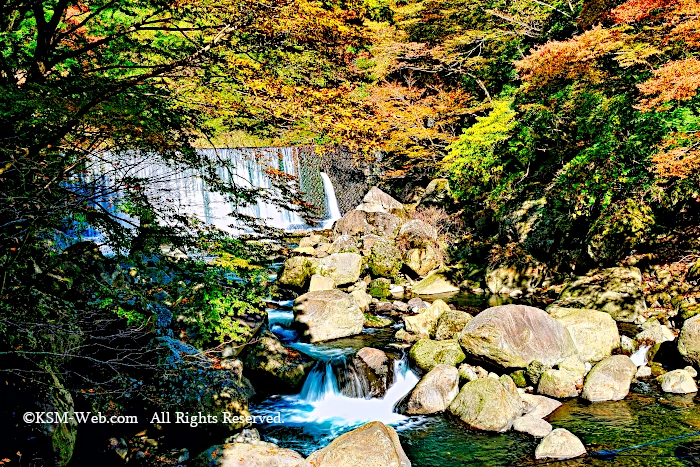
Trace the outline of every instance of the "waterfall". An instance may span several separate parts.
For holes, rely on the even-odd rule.
[[[638,350],[633,353],[630,357],[633,363],[638,367],[645,365],[647,362],[647,353],[651,346],[645,345],[641,345]]]
[[[325,172],[321,172],[320,175],[322,179],[324,192],[326,203],[326,212],[328,213],[328,217],[322,224],[322,228],[330,228],[333,226],[334,222],[342,218],[335,192],[333,184],[329,177]]]
[[[246,201],[220,194],[204,181],[204,169],[198,170],[187,168],[166,162],[157,154],[125,153],[115,157],[109,152],[98,154],[86,179],[76,180],[76,191],[82,192],[87,190],[93,194],[94,202],[115,211],[121,200],[121,195],[112,188],[118,180],[134,177],[147,181],[144,191],[153,204],[177,216],[194,217],[205,223],[230,233],[250,233],[251,229],[246,223],[229,215],[233,213],[258,219],[265,225],[285,230],[310,229],[299,214],[264,200]],[[217,164],[216,175],[224,184],[234,184],[245,189],[256,189],[268,191],[274,199],[279,194],[270,175],[271,171],[286,174],[296,179],[294,190],[304,187],[308,201],[324,209],[329,217],[321,223],[322,228],[332,225],[341,216],[332,182],[325,173],[320,173],[314,164],[302,167],[303,156],[297,147],[279,148],[219,149],[199,149],[200,156]],[[69,236],[96,239],[103,236],[90,226],[78,229],[74,226],[67,228]],[[138,225],[138,220],[123,213],[117,213],[125,225]],[[102,197],[100,191],[108,193]]]

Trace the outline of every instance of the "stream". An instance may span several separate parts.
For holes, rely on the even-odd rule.
[[[621,453],[613,459],[586,458],[555,462],[534,461],[534,452],[538,442],[530,436],[512,431],[500,434],[471,431],[447,413],[430,416],[406,416],[393,412],[394,406],[419,382],[419,376],[412,371],[402,350],[390,345],[397,328],[367,329],[360,335],[317,344],[301,343],[290,326],[293,320],[292,301],[272,302],[268,311],[271,330],[288,345],[315,358],[318,362],[307,378],[300,394],[272,396],[251,407],[252,413],[264,415],[281,413],[282,425],[263,425],[258,427],[264,439],[286,448],[294,449],[306,456],[329,443],[338,436],[368,422],[377,420],[393,426],[397,431],[406,454],[415,467],[439,467],[469,465],[498,466],[527,465],[598,466],[700,466],[700,437],[667,442]],[[629,396],[623,401],[592,403],[577,399],[565,401],[547,420],[556,428],[566,428],[582,440],[589,453],[601,450],[611,450],[690,433],[700,430],[700,416],[693,393],[687,396],[662,393],[654,382],[634,382]],[[347,363],[362,347],[373,347],[383,350],[395,358],[395,381],[383,398],[350,397],[341,391],[341,385],[353,384]],[[468,306],[471,312],[491,306],[487,296],[459,296],[453,302]]]

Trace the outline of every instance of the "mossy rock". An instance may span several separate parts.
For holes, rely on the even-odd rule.
[[[428,339],[421,339],[412,346],[409,352],[410,359],[418,367],[426,372],[431,370],[439,364],[443,364],[456,367],[460,363],[466,358],[458,342],[454,340],[435,341]]]
[[[365,313],[364,316],[364,326],[372,328],[382,328],[390,326],[395,322],[389,318],[385,318]]]
[[[391,282],[390,280],[383,278],[379,278],[371,281],[368,288],[368,293],[373,297],[381,299],[391,296],[390,290]]]
[[[510,376],[517,387],[521,388],[525,388],[527,386],[527,382],[525,372],[525,370],[518,370],[510,374]]]
[[[383,277],[394,278],[398,276],[399,271],[403,265],[401,253],[392,240],[381,238],[373,244],[368,260],[368,267],[371,273],[377,277]]]

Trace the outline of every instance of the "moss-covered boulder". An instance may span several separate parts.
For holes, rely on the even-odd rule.
[[[362,258],[361,254],[345,252],[347,253],[335,253],[318,260],[318,267],[312,272],[333,279],[336,286],[341,286],[354,283],[358,281],[363,270]]]
[[[516,419],[522,415],[525,406],[517,391],[513,391],[509,384],[504,384],[501,380],[493,378],[483,378],[474,380],[465,384],[461,389],[459,393],[449,406],[449,411],[472,429],[501,432],[509,430]]]
[[[434,339],[437,340],[458,339],[459,335],[466,325],[473,319],[472,315],[463,311],[458,310],[446,309],[440,316],[437,322],[434,335]]]
[[[465,356],[456,340],[435,341],[428,339],[419,339],[411,348],[409,352],[409,358],[415,365],[424,371],[429,371],[439,364],[443,364],[455,367],[465,359]]]
[[[571,336],[579,356],[583,360],[589,362],[597,362],[611,355],[614,350],[620,347],[620,337],[617,325],[610,315],[596,310],[555,307],[548,307],[547,312],[566,328]]]
[[[370,251],[367,264],[369,269],[373,276],[378,277],[394,278],[398,276],[399,271],[402,266],[402,257],[401,253],[392,240],[382,238],[374,243]]]
[[[391,296],[390,288],[391,286],[391,280],[384,278],[379,278],[371,281],[368,288],[368,292],[370,296],[380,299],[383,299]]]
[[[282,269],[278,277],[278,282],[281,284],[299,289],[305,288],[309,280],[314,271],[317,264],[317,260],[302,256],[295,256],[286,260]]]

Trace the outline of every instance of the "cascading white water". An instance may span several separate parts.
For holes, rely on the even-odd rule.
[[[325,172],[321,172],[320,175],[322,179],[326,204],[326,210],[328,214],[328,218],[322,223],[322,228],[331,228],[334,222],[342,218],[335,192],[333,184],[329,177]]]
[[[634,364],[638,367],[643,366],[647,363],[647,354],[651,346],[646,345],[642,345],[641,347],[630,356],[630,358]]]
[[[138,177],[148,181],[144,192],[156,206],[168,206],[176,215],[191,216],[227,232],[236,233],[248,232],[249,228],[244,222],[228,215],[234,213],[259,219],[266,225],[286,230],[306,229],[310,228],[298,213],[259,199],[249,203],[223,196],[204,182],[202,172],[166,164],[156,155],[141,154],[123,155],[115,162],[110,161],[110,153],[105,153],[97,160],[92,169],[91,176],[97,187],[108,187],[111,180],[118,180],[127,176]],[[247,189],[275,190],[267,169],[272,169],[296,177],[299,186],[303,185],[300,154],[296,147],[280,148],[232,149],[202,149],[199,153],[209,160],[222,162],[216,169],[217,176],[225,183],[234,184]],[[326,228],[341,217],[333,185],[326,173],[321,173],[328,219],[322,221],[321,228]],[[110,199],[100,196],[100,202],[115,204],[120,194],[112,194]],[[126,224],[138,224],[138,220],[123,215]],[[98,237],[98,232],[88,229],[87,235]]]

